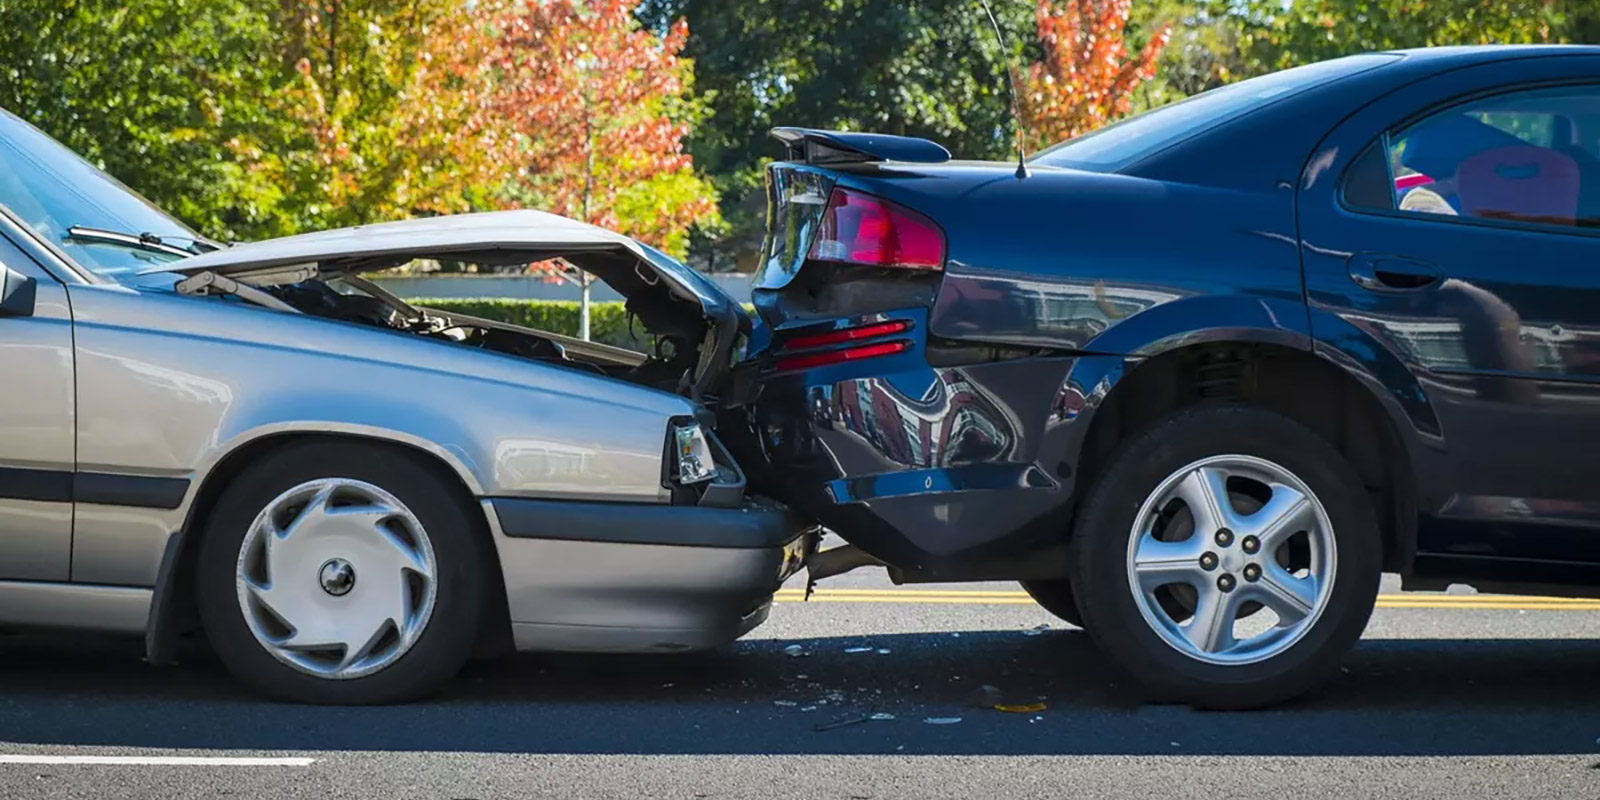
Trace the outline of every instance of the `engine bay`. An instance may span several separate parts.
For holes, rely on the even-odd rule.
[[[659,332],[643,327],[653,344],[652,352],[644,353],[494,321],[412,306],[365,280],[351,276],[338,276],[261,287],[262,291],[303,314],[401,332],[589,372],[681,394],[688,388],[697,360],[697,341],[689,337],[704,333],[704,324],[700,331],[675,329]]]

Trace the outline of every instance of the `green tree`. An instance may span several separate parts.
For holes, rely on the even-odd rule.
[[[1013,52],[1002,51],[977,0],[645,0],[638,13],[648,26],[663,31],[676,19],[685,18],[692,33],[684,53],[695,61],[695,86],[707,98],[713,113],[690,137],[690,150],[698,166],[712,176],[722,193],[724,215],[732,232],[721,248],[735,253],[741,267],[751,265],[763,223],[762,164],[780,152],[767,130],[779,125],[865,130],[932,138],[964,158],[1006,157],[1015,138],[1004,74],[1007,62],[1037,57],[1031,1],[993,0]]]
[[[97,0],[0,0],[0,106],[26,119],[196,227],[220,238],[248,233],[251,210],[237,204],[235,190],[244,172],[227,148],[229,137],[265,124],[264,111],[259,100],[279,66],[272,57],[273,21],[245,3],[222,0],[146,0],[134,4]]]

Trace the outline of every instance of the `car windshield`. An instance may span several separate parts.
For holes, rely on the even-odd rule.
[[[0,110],[0,203],[39,235],[56,244],[77,263],[99,275],[113,278],[182,258],[172,250],[189,249],[198,240],[197,234],[109,175],[95,167],[26,122]]]
[[[1066,140],[1038,153],[1031,161],[1043,165],[1106,172],[1122,169],[1176,143],[1295,94],[1399,60],[1401,56],[1389,54],[1363,54],[1294,68],[1223,86],[1129,118],[1087,134]]]

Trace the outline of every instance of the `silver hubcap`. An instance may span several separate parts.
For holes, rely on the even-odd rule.
[[[351,679],[374,673],[397,661],[418,640],[432,613],[436,595],[434,550],[421,523],[400,501],[377,486],[350,479],[333,478],[306,482],[279,495],[256,517],[243,541],[237,567],[238,600],[254,638],[277,659],[305,673],[328,679]]]
[[[1144,618],[1167,644],[1195,659],[1216,664],[1247,664],[1270,658],[1295,644],[1314,626],[1330,595],[1336,568],[1336,546],[1324,506],[1301,480],[1279,465],[1248,455],[1222,455],[1201,460],[1175,471],[1161,483],[1141,507],[1133,528],[1127,558],[1128,581]]]

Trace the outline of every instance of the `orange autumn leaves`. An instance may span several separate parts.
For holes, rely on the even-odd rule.
[[[702,108],[691,95],[692,63],[680,57],[689,31],[681,20],[663,35],[641,28],[632,13],[640,0],[422,0],[402,13],[383,3],[348,0],[330,5],[304,1],[310,23],[330,29],[330,14],[342,13],[340,49],[349,53],[331,70],[332,53],[308,46],[296,65],[297,78],[268,101],[289,124],[273,136],[238,140],[231,145],[261,192],[315,198],[308,207],[289,209],[279,228],[324,227],[411,216],[516,207],[536,208],[592,222],[682,255],[690,228],[719,224],[716,191],[696,170],[682,143]],[[385,87],[382,93],[363,94],[372,85]]]
[[[1154,77],[1158,59],[1171,34],[1171,24],[1162,25],[1138,52],[1131,51],[1125,37],[1133,0],[1037,0],[1036,21],[1044,58],[1027,69],[1018,100],[1030,149],[1036,149],[1094,130],[1130,112],[1135,88]]]
[[[633,15],[637,0],[544,0],[503,4],[493,22],[492,62],[500,77],[494,112],[512,126],[522,155],[516,180],[540,200],[540,207],[630,235],[668,250],[682,252],[691,225],[713,223],[717,217],[716,195],[709,183],[697,175],[682,144],[700,110],[687,95],[692,82],[692,64],[680,56],[689,34],[685,21],[677,20],[663,36],[640,28]]]

